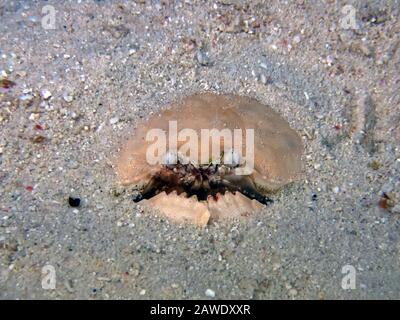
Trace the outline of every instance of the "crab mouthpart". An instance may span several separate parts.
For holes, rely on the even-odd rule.
[[[136,202],[145,199],[149,199],[162,192],[170,193],[175,190],[179,194],[184,194],[188,197],[196,196],[199,201],[206,201],[211,197],[216,198],[218,194],[224,194],[227,192],[240,192],[244,195],[261,203],[266,205],[272,202],[270,198],[258,192],[255,187],[250,178],[245,176],[237,176],[233,173],[229,173],[229,169],[224,166],[210,165],[198,168],[191,164],[182,165],[181,163],[173,166],[163,165],[159,171],[155,173],[141,193],[133,199]]]
[[[141,193],[133,198],[134,203],[144,200],[143,203],[150,204],[168,217],[178,222],[188,222],[203,226],[210,220],[216,220],[223,217],[225,218],[229,212],[229,217],[238,217],[247,216],[252,210],[262,208],[263,204],[267,205],[273,202],[270,198],[258,192],[254,186],[250,178],[245,176],[237,176],[227,167],[223,165],[210,165],[201,167],[197,167],[191,164],[178,164],[174,165],[163,165],[152,177]]]

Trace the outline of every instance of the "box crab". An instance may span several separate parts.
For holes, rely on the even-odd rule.
[[[277,112],[253,99],[235,95],[222,95],[203,93],[184,98],[146,120],[138,124],[133,135],[118,154],[115,166],[117,175],[122,185],[133,185],[137,191],[133,200],[152,207],[166,216],[171,220],[180,223],[190,223],[203,226],[212,220],[246,216],[272,202],[268,195],[299,178],[302,170],[302,154],[303,150],[301,138]],[[206,145],[199,142],[204,147],[199,149],[198,153],[182,151],[183,146],[188,140],[177,140],[175,152],[168,151],[157,155],[165,161],[151,165],[146,157],[150,146],[147,136],[150,129],[157,129],[168,134],[170,121],[175,121],[178,129],[188,128],[197,133],[206,128],[219,130],[228,129],[254,129],[253,169],[248,175],[239,174],[234,170],[244,166],[243,150],[230,149],[221,153],[220,161],[199,164],[198,160],[205,151],[210,151],[212,141],[207,141]],[[226,140],[221,135],[219,142],[222,148]]]

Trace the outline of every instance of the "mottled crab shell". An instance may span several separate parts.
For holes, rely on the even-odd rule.
[[[136,185],[139,189],[146,185],[154,174],[160,170],[160,165],[150,166],[146,160],[146,150],[152,142],[146,142],[146,135],[149,129],[161,129],[168,133],[169,127],[169,121],[177,121],[178,131],[185,128],[192,128],[200,135],[200,129],[254,129],[255,154],[254,159],[254,170],[250,177],[259,192],[265,194],[273,192],[279,189],[284,185],[298,179],[302,171],[302,158],[303,147],[300,137],[279,114],[269,107],[251,98],[234,95],[221,95],[206,93],[191,96],[183,99],[137,125],[132,138],[130,138],[119,154],[116,164],[116,170],[120,183],[124,185]],[[184,198],[176,194],[165,194],[146,201],[154,200],[152,205],[170,217],[172,213],[166,214],[165,211],[175,211],[172,209],[164,209],[160,199],[164,197],[168,198],[169,204],[173,203],[172,198]],[[228,216],[230,208],[223,210],[209,200],[206,206],[219,216]],[[179,207],[186,207],[176,212],[190,211],[193,202],[186,204],[179,203]],[[226,205],[229,201],[225,199],[219,203]],[[200,219],[202,223],[207,220],[204,215]],[[234,201],[231,194],[227,194],[230,201]],[[247,210],[258,206],[248,205]],[[185,142],[178,142],[178,148]],[[220,147],[223,148],[223,140]],[[235,194],[235,198],[241,197]],[[164,208],[168,207],[164,202]],[[199,212],[203,211],[200,207]]]

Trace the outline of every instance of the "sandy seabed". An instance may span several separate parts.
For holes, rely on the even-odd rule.
[[[333,299],[400,298],[400,98],[399,1],[350,1],[355,14],[355,25],[342,24],[351,12],[342,13],[345,2],[337,1],[175,1],[1,1],[0,6],[0,213],[0,298],[7,299],[87,299],[158,299]],[[224,221],[201,228],[177,226],[132,202],[130,193],[116,186],[113,158],[136,123],[180,97],[199,92],[233,93],[253,97],[280,113],[302,137],[305,148],[305,177],[273,196],[274,204],[242,221]],[[47,4],[55,9],[54,29],[48,29],[42,9]],[[46,288],[45,270],[54,270],[56,282],[54,290]],[[346,276],[355,271],[355,288],[346,290]],[[81,198],[80,206],[75,208],[67,204],[70,196]],[[16,85],[7,85],[6,78]]]

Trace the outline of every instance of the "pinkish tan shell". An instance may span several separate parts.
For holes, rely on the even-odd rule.
[[[214,128],[221,130],[225,128],[232,129],[255,129],[255,149],[254,170],[252,178],[258,188],[267,192],[276,191],[284,185],[298,179],[302,170],[302,154],[303,150],[301,138],[277,112],[253,99],[234,95],[219,95],[207,93],[188,97],[144,121],[138,124],[133,136],[123,148],[116,162],[116,171],[120,181],[123,185],[136,184],[141,186],[147,182],[153,174],[159,170],[159,166],[151,166],[147,163],[145,155],[147,149],[151,143],[145,141],[146,134],[149,129],[158,128],[168,132],[168,121],[177,121],[178,131],[184,128],[194,129],[200,138],[200,130],[206,128],[210,129]],[[185,142],[177,142],[179,147]],[[223,148],[223,140],[220,147]]]
[[[204,227],[210,220],[244,217],[263,207],[261,203],[250,198],[256,199],[266,204],[264,196],[299,178],[302,171],[302,157],[303,147],[300,137],[277,112],[253,99],[234,95],[219,95],[207,93],[195,95],[184,99],[144,121],[139,123],[132,136],[119,154],[115,165],[120,184],[134,185],[143,191],[142,203],[155,209],[171,220],[178,223],[188,223]],[[250,176],[231,175],[228,167],[221,167],[218,173],[208,171],[200,166],[184,167],[177,165],[170,167],[159,164],[151,166],[146,159],[146,152],[152,143],[146,141],[146,134],[151,129],[161,129],[168,135],[170,121],[177,121],[177,131],[188,128],[194,130],[200,138],[202,129],[231,129],[254,130],[254,169]],[[177,190],[186,191],[186,185],[179,185],[180,181],[186,183],[196,176],[200,172],[200,184],[192,184],[193,189],[187,190],[192,194],[199,194],[204,198],[201,202],[194,196],[188,198],[184,193],[178,195]],[[228,189],[221,190],[225,195],[209,196],[206,201],[203,193],[195,193],[199,186],[203,186],[209,195],[219,193],[219,189],[211,191],[209,181],[219,181]],[[178,141],[178,150],[187,141]],[[200,147],[197,159],[200,159],[203,151]],[[246,150],[246,139],[243,139],[243,150]],[[221,137],[221,151],[224,147],[224,141]],[[190,161],[193,155],[186,154]],[[219,175],[216,180],[211,175]],[[211,139],[208,146],[211,151]],[[201,147],[201,140],[197,143]],[[246,194],[249,198],[240,193]]]

